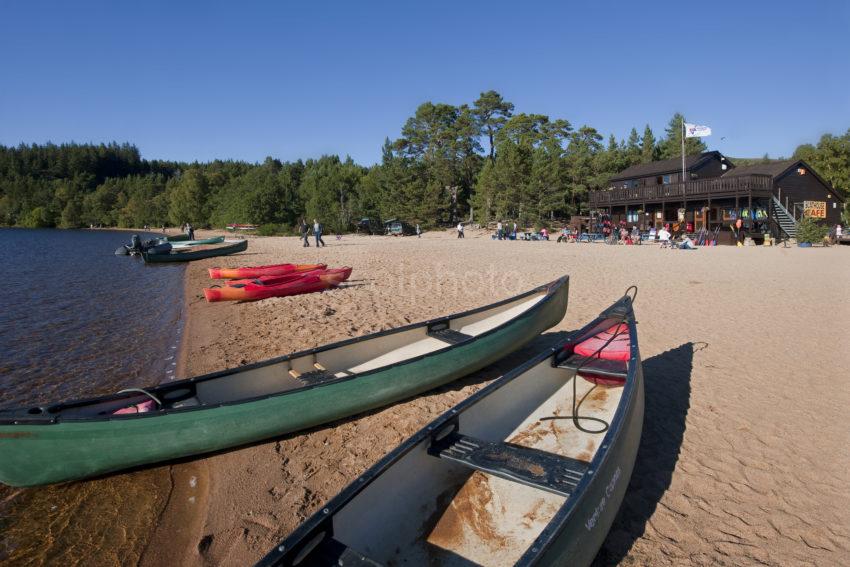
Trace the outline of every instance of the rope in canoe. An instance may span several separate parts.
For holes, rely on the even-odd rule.
[[[628,326],[624,331],[622,323],[626,322],[625,317],[618,322],[616,331],[598,348],[590,354],[583,357],[576,367],[576,373],[573,380],[572,414],[567,416],[549,416],[540,418],[541,421],[548,420],[567,419],[571,419],[577,430],[587,433],[594,434],[604,433],[611,425],[603,419],[592,416],[579,415],[579,410],[582,404],[587,398],[599,385],[595,383],[581,398],[577,404],[577,383],[578,373],[586,364],[600,353],[620,336],[627,333]],[[638,290],[637,286],[630,286],[625,292],[624,297],[628,297],[629,292],[633,290],[633,294],[630,297],[630,301],[633,305]],[[587,421],[601,424],[601,429],[589,429],[581,425],[581,421]]]

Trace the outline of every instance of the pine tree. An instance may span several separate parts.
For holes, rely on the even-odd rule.
[[[493,90],[482,92],[480,96],[474,103],[472,111],[479,129],[479,132],[487,135],[489,142],[489,157],[492,162],[495,158],[495,138],[497,133],[505,123],[512,115],[514,108],[513,104],[504,100],[500,94]]]
[[[626,167],[640,163],[641,163],[641,140],[636,128],[633,127],[625,144],[624,152],[625,154]]]
[[[641,146],[640,163],[648,163],[658,159],[658,149],[656,145],[656,141],[651,128],[648,123],[644,130],[643,136],[641,140]]]
[[[659,151],[660,159],[669,159],[681,156],[682,150],[681,146],[683,133],[683,126],[685,119],[683,115],[677,112],[671,119],[666,129],[666,136],[659,144]],[[694,137],[692,138],[685,138],[685,155],[696,155],[706,151],[707,147],[700,137]]]

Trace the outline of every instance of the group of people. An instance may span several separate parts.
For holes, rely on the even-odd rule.
[[[312,231],[315,238],[316,247],[327,246],[322,238],[323,231],[323,227],[321,223],[319,223],[317,219],[313,219]],[[300,224],[301,239],[303,240],[303,247],[310,247],[309,241],[310,227],[307,222],[306,219],[302,218]]]
[[[514,221],[512,228],[505,226],[500,220],[497,224],[496,233],[496,240],[516,240],[517,236],[517,225]]]

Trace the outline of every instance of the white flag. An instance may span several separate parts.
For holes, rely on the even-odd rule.
[[[712,132],[710,127],[703,125],[685,123],[684,126],[685,126],[686,138],[697,137],[703,137],[711,135]]]

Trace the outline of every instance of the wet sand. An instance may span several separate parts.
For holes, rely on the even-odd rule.
[[[252,238],[246,254],[191,263],[186,274],[187,320],[180,376],[204,373],[477,306],[508,297],[567,273],[571,275],[570,305],[565,319],[527,348],[478,373],[433,392],[384,409],[283,438],[172,466],[173,477],[182,492],[173,492],[142,564],[242,565],[254,562],[340,489],[421,426],[561,335],[594,317],[632,284],[640,286],[636,307],[646,382],[646,418],[635,471],[622,509],[596,562],[602,565],[765,564],[837,565],[846,561],[850,547],[850,432],[848,428],[850,339],[839,332],[849,319],[850,247],[822,249],[720,247],[688,252],[636,247],[540,242],[495,242],[482,233],[469,233],[464,241],[449,233],[427,233],[421,238],[326,236],[327,248],[303,248],[297,238]],[[316,261],[355,268],[349,285],[326,293],[256,302],[207,304],[202,293],[209,267]]]

